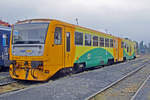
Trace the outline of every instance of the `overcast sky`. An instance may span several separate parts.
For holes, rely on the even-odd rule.
[[[79,25],[87,27],[94,29],[99,30],[103,29],[104,31],[106,29],[111,32],[111,34],[121,37],[127,37],[133,40],[139,41],[144,40],[146,44],[147,43],[150,42],[150,11],[150,0],[1,0],[0,3],[0,19],[1,19],[10,23],[13,24],[18,20],[21,20],[35,18],[44,18],[57,19],[68,22],[73,24],[77,24],[75,20],[77,17],[79,21]]]

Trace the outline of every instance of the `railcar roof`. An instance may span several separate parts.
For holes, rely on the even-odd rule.
[[[28,19],[23,21],[19,21],[15,24],[20,24],[30,22],[44,22],[57,21],[67,24],[71,26],[76,27],[87,30],[92,31],[98,33],[104,34],[104,35],[118,38],[121,38],[110,34],[99,31],[88,28],[77,25],[72,24],[58,20],[54,19]]]
[[[0,30],[4,30],[11,31],[11,27],[7,27],[7,26],[0,25]]]

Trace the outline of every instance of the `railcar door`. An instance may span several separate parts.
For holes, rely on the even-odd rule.
[[[64,49],[64,37],[63,39],[64,35],[64,26],[60,25],[54,25],[52,29],[54,29],[50,31],[52,31],[52,34],[50,36],[52,41],[50,43],[51,45],[49,51],[46,51],[50,53],[50,57],[49,55],[50,59],[49,64],[53,66],[60,66],[58,67],[63,66],[64,66],[64,53],[63,55]]]
[[[118,60],[118,38],[115,38],[114,41],[114,57],[116,63]]]
[[[73,28],[69,27],[65,27],[65,36],[64,34],[65,38],[65,48],[64,49],[65,53],[65,57],[64,55],[65,59],[65,67],[72,67],[73,65],[73,59],[71,58],[73,58],[74,44],[73,45],[74,41],[74,37],[73,39],[74,32]]]
[[[132,56],[132,45],[130,44],[129,54],[130,53],[129,55]]]
[[[118,40],[118,61],[122,61],[123,59],[123,46],[122,41],[119,37]]]

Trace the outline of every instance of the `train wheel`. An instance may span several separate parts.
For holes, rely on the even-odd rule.
[[[123,57],[123,61],[125,62],[126,61],[126,57]]]
[[[75,65],[73,69],[73,73],[77,73],[82,72],[85,70],[85,64],[83,63],[79,64],[75,64]]]

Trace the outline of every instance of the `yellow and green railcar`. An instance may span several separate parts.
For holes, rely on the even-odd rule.
[[[10,60],[13,62],[10,66],[10,74],[12,78],[17,79],[26,80],[45,81],[52,77],[55,74],[60,71],[66,72],[75,71],[80,71],[85,69],[107,64],[121,61],[135,57],[134,43],[131,41],[100,32],[79,26],[71,24],[56,20],[46,19],[33,19],[29,20],[21,21],[14,25],[11,36],[10,49]]]
[[[123,44],[124,48],[123,46],[123,52],[124,60],[128,60],[136,58],[136,51],[137,53],[136,48],[136,43],[128,39],[123,39]]]

